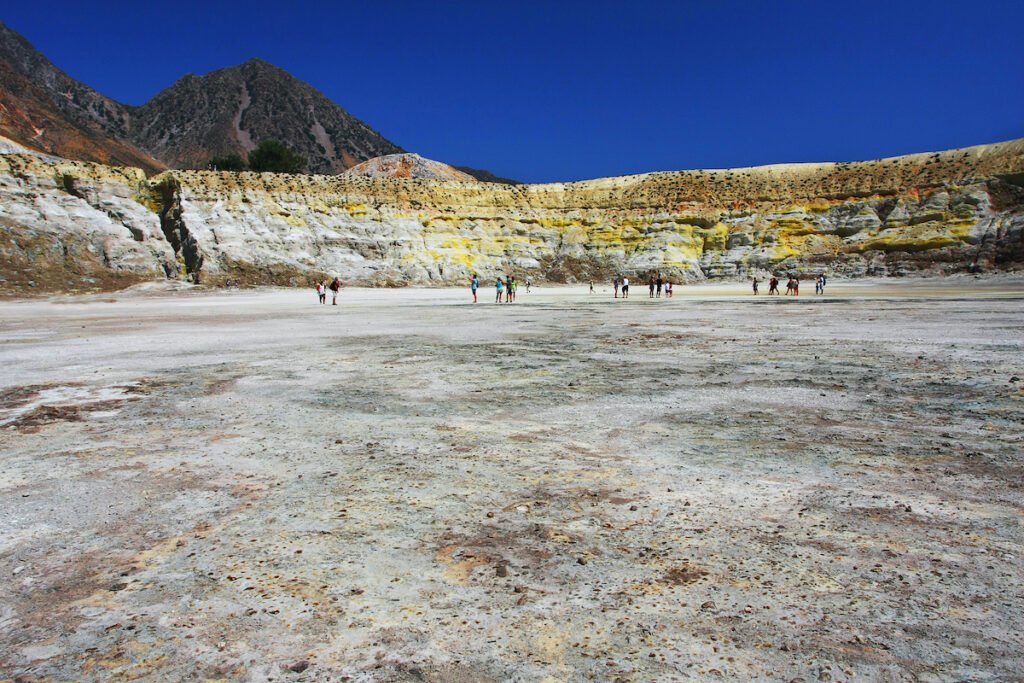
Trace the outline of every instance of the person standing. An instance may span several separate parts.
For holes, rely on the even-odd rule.
[[[471,281],[471,290],[474,304],[477,303],[477,291],[479,286],[479,282],[477,274],[473,273]]]
[[[649,298],[654,298],[655,294],[655,279],[652,274],[649,278]]]
[[[530,294],[532,282],[530,278],[528,278],[526,282],[526,293]]]
[[[629,282],[628,277],[622,277],[622,298],[628,298]]]
[[[752,285],[753,293],[755,296],[757,295],[759,290],[759,285],[758,280],[755,276],[753,279],[752,277]]]
[[[656,282],[656,297],[661,298],[664,282],[659,272]]]
[[[324,285],[323,281],[316,281],[316,289],[319,303],[324,304],[325,302],[326,291]]]
[[[509,275],[506,281],[506,303],[510,303],[514,301],[516,286],[516,282],[514,276]]]
[[[332,305],[337,305],[337,297],[339,293],[341,287],[341,283],[340,278],[336,276],[331,283],[329,287],[333,294]]]
[[[503,291],[504,287],[502,279],[499,277],[497,280],[495,285],[496,289],[496,298],[495,303],[501,303],[502,299]]]
[[[672,298],[673,294],[673,284],[669,279],[665,284],[665,288],[666,298]]]
[[[779,294],[778,287],[778,279],[773,275],[769,281],[769,290],[768,294],[770,295],[775,294]]]
[[[614,298],[619,298],[620,280],[619,276],[615,276],[613,282],[614,294]]]
[[[799,277],[794,277],[793,282],[793,295],[798,297],[799,293],[799,281],[800,283]]]

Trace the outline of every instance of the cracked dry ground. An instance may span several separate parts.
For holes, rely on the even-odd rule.
[[[1018,680],[1024,660],[1022,474],[1024,309],[1020,299],[685,299],[623,302],[552,291],[511,306],[462,305],[463,292],[349,292],[341,308],[315,306],[309,293],[280,292],[2,304],[0,424],[0,680],[354,680],[359,681]]]

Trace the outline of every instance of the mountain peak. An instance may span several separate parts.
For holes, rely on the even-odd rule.
[[[235,154],[242,156],[266,139],[280,141],[307,159],[306,171],[323,174],[339,173],[369,158],[403,151],[367,125],[330,100],[315,88],[276,66],[259,58],[252,58],[242,63],[176,82],[138,109],[139,126],[133,132],[140,145],[174,168],[202,168],[211,157]]]
[[[114,101],[62,72],[15,30],[0,21],[0,134],[26,147],[62,157],[118,165],[138,166],[151,173],[169,168],[204,168],[211,158],[236,154],[243,157],[263,141],[278,140],[307,159],[306,172],[334,175],[373,158],[400,154],[404,151],[310,85],[260,57],[200,75],[187,73],[140,107]],[[414,169],[452,179],[469,179],[457,169],[417,157],[394,163],[393,173]],[[511,182],[484,171],[466,168],[470,175],[489,182]],[[423,170],[433,163],[448,169]]]
[[[268,72],[284,74],[292,78],[291,74],[277,66],[258,57],[252,57],[247,60],[236,67],[228,67],[227,71],[233,68],[242,69],[247,71],[264,72]]]

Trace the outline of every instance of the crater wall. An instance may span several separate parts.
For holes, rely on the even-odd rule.
[[[589,281],[624,273],[636,278],[656,271],[677,281],[783,273],[827,273],[844,276],[933,274],[1011,270],[1024,266],[1024,139],[1004,143],[857,163],[781,165],[740,169],[654,173],[569,183],[515,186],[446,180],[171,171],[147,180],[141,171],[20,155],[0,155],[0,225],[4,231],[0,255],[7,290],[33,286],[60,289],[86,288],[160,277],[181,277],[208,284],[303,284],[316,277],[339,274],[346,283],[390,286],[462,283],[475,271],[485,280],[510,272],[539,281]]]

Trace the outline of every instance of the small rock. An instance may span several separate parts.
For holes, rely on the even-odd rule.
[[[579,557],[578,559],[577,557],[577,563],[580,565],[585,565],[587,564],[587,560],[583,557]]]
[[[714,602],[709,600],[705,602],[701,605],[701,610],[713,610],[717,607]]]
[[[495,517],[495,513],[493,511],[489,511],[486,513],[486,517],[489,518],[493,518]]]
[[[128,584],[126,583],[117,583],[110,586],[109,590],[113,592],[118,592],[127,588]]]
[[[307,660],[301,660],[294,663],[287,667],[290,672],[300,673],[304,671],[309,668],[310,664]]]
[[[501,578],[508,577],[508,572],[507,565],[501,564],[496,567],[496,575]]]

